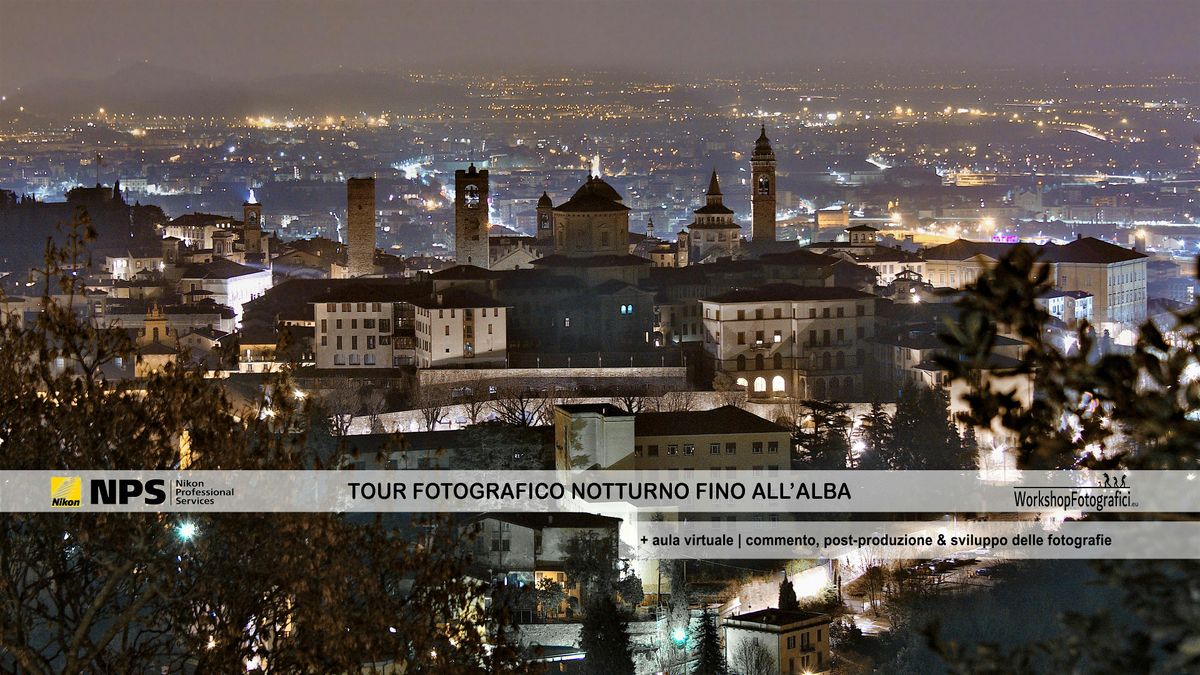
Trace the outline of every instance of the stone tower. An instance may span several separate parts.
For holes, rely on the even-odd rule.
[[[538,243],[553,246],[554,239],[553,216],[553,204],[547,193],[545,191],[537,203],[536,213],[537,217],[537,226],[536,239]]]
[[[255,197],[252,189],[249,198],[243,205],[243,243],[247,262],[260,262],[263,257],[262,234],[261,226],[262,218],[262,206]]]
[[[776,159],[766,134],[764,125],[755,146],[751,160],[752,168],[752,240],[757,241],[776,241]]]
[[[347,233],[349,277],[367,276],[374,273],[374,260],[376,247],[375,200],[375,184],[374,177],[368,178],[350,178],[347,182]]]
[[[472,265],[488,269],[490,265],[488,222],[488,170],[478,170],[472,162],[467,170],[455,170],[455,228],[456,260],[459,265]]]

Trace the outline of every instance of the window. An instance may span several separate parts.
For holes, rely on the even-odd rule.
[[[336,303],[327,303],[326,306],[326,311],[330,313],[334,313],[337,311],[336,308],[337,307]]]
[[[376,359],[375,355],[371,354],[365,354],[364,357],[364,365],[371,366],[376,365]]]
[[[376,340],[375,336],[367,336],[366,341],[367,339],[366,346],[367,350],[375,349],[376,345]]]
[[[688,444],[684,444],[683,449],[684,455],[695,455],[695,444]]]
[[[375,319],[363,319],[363,329],[373,329],[376,327],[376,323]]]
[[[323,335],[322,334],[320,343],[322,347],[323,347],[327,346],[328,342],[328,340],[327,336]]]
[[[366,307],[366,303],[356,303],[356,311],[359,312],[365,312],[367,311]]]
[[[351,335],[351,350],[358,350],[358,335]]]
[[[643,446],[637,444],[634,449],[634,457],[641,457],[643,454]]]
[[[736,442],[727,442],[725,445],[725,450],[726,454],[733,455],[731,454],[736,454]]]
[[[356,330],[358,327],[358,319],[351,319],[351,324],[350,326],[352,330]]]
[[[839,319],[840,318],[844,317],[844,308],[839,306],[836,310],[836,315]]]
[[[667,447],[667,453],[670,457],[678,454],[678,445],[674,444],[669,444]]]
[[[342,303],[341,306],[341,311],[344,312],[350,312],[351,310],[351,304],[349,303]]]
[[[709,446],[709,453],[712,455],[716,455],[720,454],[720,443],[711,443]]]
[[[345,359],[343,355],[339,354],[335,354],[334,359],[334,366],[341,366],[345,365]]]
[[[335,328],[340,331],[343,327],[343,323],[342,319],[337,319],[335,322]]]
[[[450,329],[449,325],[445,325],[447,326],[444,326],[444,333],[445,337],[450,335]]]
[[[778,441],[769,441],[767,444],[767,449],[768,453],[778,453],[779,445]]]
[[[737,344],[741,345],[746,343],[745,342],[745,333],[743,332],[738,332]]]
[[[320,332],[324,333],[327,332],[327,319],[322,319],[321,321],[320,328]]]
[[[377,313],[381,311],[381,304],[379,303],[372,303],[372,311]]]
[[[659,445],[649,445],[647,449],[647,455],[651,457],[655,457],[659,456]]]
[[[780,330],[774,330],[773,342],[778,343],[782,342],[782,334]]]
[[[391,333],[391,320],[387,319],[379,319],[379,329],[380,333]]]
[[[343,349],[343,336],[337,334],[336,339],[336,349],[340,351]]]
[[[780,308],[775,308],[774,311],[774,318],[778,319],[782,318],[782,309]]]
[[[753,441],[752,444],[752,454],[761,454],[763,451],[763,441]]]

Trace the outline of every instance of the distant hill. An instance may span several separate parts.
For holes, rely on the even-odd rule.
[[[454,104],[465,99],[461,88],[427,80],[417,81],[402,75],[352,70],[302,75],[281,76],[250,82],[220,81],[198,73],[141,63],[133,65],[101,79],[60,78],[38,82],[23,88],[22,103],[30,110],[55,115],[82,114],[105,106],[115,111],[148,114],[242,115],[279,114],[293,109],[300,114],[351,114],[384,110],[408,112],[436,102]]]

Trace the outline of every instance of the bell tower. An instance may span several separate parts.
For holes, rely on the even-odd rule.
[[[776,241],[776,159],[763,125],[760,137],[757,139],[751,160],[752,168],[752,241]]]
[[[262,206],[257,200],[252,189],[250,191],[249,198],[243,205],[243,243],[247,261],[258,262],[262,255],[262,233],[261,228]]]
[[[488,269],[490,265],[488,222],[488,170],[478,170],[472,162],[466,170],[455,170],[455,230],[456,260],[459,265],[472,265]]]
[[[536,213],[537,221],[536,241],[540,244],[548,245],[552,247],[554,242],[553,211],[553,204],[547,193],[545,191],[537,203]]]

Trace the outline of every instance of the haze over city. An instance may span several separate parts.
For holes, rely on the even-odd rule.
[[[1200,672],[1199,556],[1200,318],[1196,297],[1200,230],[1200,2],[1092,0],[643,1],[127,0],[81,2],[0,3],[0,673],[585,673],[589,675],[783,675],[974,672]]]

